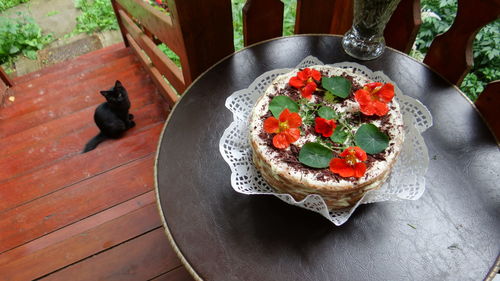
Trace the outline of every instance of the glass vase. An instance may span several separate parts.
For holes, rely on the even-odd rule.
[[[353,57],[363,60],[369,60],[377,58],[382,54],[385,48],[385,41],[383,35],[385,27],[400,0],[354,0],[354,13],[353,24],[351,28],[344,36],[342,43],[344,50]]]

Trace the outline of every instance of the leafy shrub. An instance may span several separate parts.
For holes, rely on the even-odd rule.
[[[75,0],[75,7],[81,10],[82,14],[77,17],[77,24],[74,31],[70,34],[74,34],[85,33],[90,34],[96,32],[107,30],[117,30],[118,26],[117,22],[110,0],[95,0],[91,1],[87,0]]]
[[[0,3],[0,12],[2,12],[8,9],[18,5],[22,3],[25,3],[29,1],[30,0],[1,0]]]
[[[489,82],[500,79],[500,59],[498,46],[500,46],[500,36],[498,31],[500,30],[500,20],[496,20],[483,28],[476,36],[473,47],[474,59],[474,65],[472,70],[465,78],[460,87],[467,95],[471,100],[475,100],[478,94],[484,90],[484,86]],[[415,50],[412,51],[411,55],[416,58],[422,60],[430,45],[435,36],[446,31],[452,23],[455,17],[457,10],[457,0],[422,0],[422,19],[423,21],[415,42]]]
[[[0,16],[0,64],[11,62],[14,57],[15,56],[21,53],[31,59],[36,59],[36,51],[42,49],[44,45],[45,45],[52,41],[52,35],[43,35],[40,27],[36,23],[33,18],[19,14],[19,17],[13,18]]]

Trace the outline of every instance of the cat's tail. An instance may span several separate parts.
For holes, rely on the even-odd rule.
[[[83,149],[82,153],[85,153],[94,149],[102,142],[108,138],[101,132],[94,137],[86,144],[84,150]]]

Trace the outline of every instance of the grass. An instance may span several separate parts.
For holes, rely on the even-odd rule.
[[[2,12],[6,10],[16,6],[20,4],[28,2],[30,0],[0,0],[0,12]]]

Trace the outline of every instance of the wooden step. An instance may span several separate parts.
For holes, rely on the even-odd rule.
[[[45,281],[54,280],[70,280],[74,281],[85,280],[108,280],[106,281],[148,280],[174,268],[178,268],[181,264],[175,253],[171,248],[164,232],[163,228],[158,228],[141,236],[126,242],[107,251],[96,255],[76,264],[67,267],[61,270],[40,279]]]
[[[78,67],[85,67],[90,68],[100,65],[95,61],[111,61],[117,58],[130,54],[130,50],[126,48],[123,43],[119,43],[80,56],[76,58],[67,61],[61,62],[34,72],[21,76],[13,78],[15,84],[19,85],[32,82],[42,76],[56,79],[65,76],[62,74],[72,74],[68,72],[67,66],[70,65],[72,70]]]
[[[103,102],[103,97],[95,91],[92,92],[94,93],[79,97],[77,93],[71,93],[71,98],[50,105],[42,109],[24,114],[19,116],[15,116],[10,118],[0,126],[0,137],[5,137],[33,127],[59,118],[73,112],[76,112],[88,107],[93,107]],[[123,73],[117,74],[113,80],[107,82],[114,84],[114,79],[126,80],[128,78],[133,78],[137,79],[142,76],[142,73],[137,73],[137,69],[131,69]],[[133,86],[133,89],[141,89],[151,84],[149,80],[141,80]],[[131,90],[131,100],[133,100],[136,94],[136,90]]]
[[[36,92],[40,95],[50,90],[58,89],[63,85],[67,86],[69,82],[75,83],[79,81],[83,81],[90,77],[96,72],[101,71],[101,69],[107,67],[109,63],[111,63],[116,60],[122,60],[126,58],[132,59],[133,63],[138,63],[138,60],[126,50],[122,50],[120,57],[113,57],[102,60],[95,59],[92,64],[85,66],[75,67],[69,62],[59,70],[61,72],[41,76],[35,79],[21,84],[17,84],[13,89],[16,97],[19,97],[31,95],[32,92]],[[120,69],[111,70],[111,73]]]
[[[161,227],[161,223],[153,191],[151,191],[141,196],[142,202],[137,197],[133,199],[73,224],[64,229],[65,233],[70,229],[78,229],[83,225],[87,228],[73,231],[72,235],[66,235],[65,239],[49,234],[17,248],[0,255],[0,272],[2,272],[2,280],[31,280],[46,275],[91,256],[139,236],[154,229]],[[109,218],[103,222],[101,217],[103,213],[109,213],[108,216],[115,216],[114,220]],[[46,244],[37,250],[32,250],[33,246],[40,246],[40,244]],[[112,213],[118,211],[119,215]]]
[[[132,162],[107,172],[75,184],[35,200],[29,203],[4,212],[0,218],[0,252],[4,252],[42,236],[121,203],[152,190],[154,185],[154,175],[153,171],[154,159],[153,154],[149,156]]]
[[[96,149],[84,154],[77,154],[72,157],[45,167],[35,171],[0,183],[0,216],[4,217],[5,212],[33,201],[39,197],[55,192],[69,186],[110,171],[125,164],[155,153],[157,147],[159,135],[164,125],[160,123],[149,129],[140,133],[127,138],[113,141],[107,141],[99,145]]]
[[[93,118],[95,107],[89,107],[65,117],[53,120],[0,139],[0,147],[5,147],[9,146],[9,149],[3,152],[3,157],[13,154],[26,149],[33,148],[33,145],[52,141],[69,134],[80,130],[89,126],[95,126]],[[138,115],[149,112],[142,109],[145,106],[151,105],[155,111],[161,110],[162,116],[166,116],[166,104],[162,107],[157,105],[162,103],[161,98],[157,95],[141,95],[133,100],[130,112],[135,115]],[[155,89],[153,85],[149,85],[143,89],[151,93],[155,93]]]
[[[81,153],[83,148],[87,142],[99,132],[98,128],[93,124],[92,117],[87,116],[88,124],[81,129],[70,134],[57,138],[49,139],[43,142],[33,142],[29,148],[20,151],[16,153],[0,155],[0,182],[50,165],[51,163],[65,159]],[[164,112],[155,105],[152,105],[148,107],[144,107],[140,110],[136,111],[137,115],[135,118],[136,126],[124,133],[122,139],[138,134],[143,131],[160,122],[165,118]]]
[[[53,81],[51,85],[57,87],[50,90],[41,88],[34,89],[22,90],[17,87],[14,88],[15,96],[16,100],[0,110],[0,119],[6,119],[38,110],[48,106],[77,96],[100,95],[98,90],[106,90],[113,86],[116,79],[107,75],[114,68],[119,68],[121,73],[133,68],[137,69],[133,58],[128,56],[109,63],[104,67],[89,74],[86,80],[79,80],[64,84],[56,85]],[[21,91],[24,95],[16,94]],[[125,85],[127,81],[122,81]],[[31,90],[36,93],[30,93]]]

